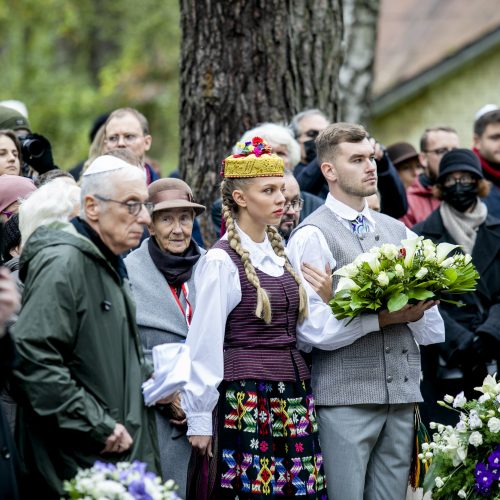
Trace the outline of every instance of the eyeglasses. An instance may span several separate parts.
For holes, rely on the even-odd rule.
[[[320,131],[312,129],[311,129],[304,132],[302,134],[312,139],[317,139],[315,138],[319,135]]]
[[[140,136],[135,134],[125,134],[121,135],[117,134],[109,137],[105,139],[105,142],[112,145],[116,145],[120,142],[120,137],[123,138],[123,142],[127,145],[130,145],[136,142]]]
[[[136,216],[141,212],[142,206],[147,210],[150,215],[153,211],[154,205],[153,203],[145,202],[146,203],[138,202],[132,202],[134,201],[124,202],[115,200],[107,198],[97,195],[94,196],[99,200],[105,202],[111,202],[119,204],[127,207],[129,214]]]
[[[437,156],[442,156],[446,153],[457,148],[453,148],[443,147],[441,148],[437,148],[433,150],[427,150],[423,152],[428,153],[432,153],[436,155]]]
[[[296,212],[302,211],[301,210],[303,206],[304,202],[303,198],[298,200],[295,200],[289,203],[286,203],[283,208],[285,214],[289,209],[291,208],[290,207]]]
[[[465,175],[457,178],[453,177],[449,177],[445,180],[443,184],[445,187],[449,187],[453,186],[457,184],[468,185],[474,184],[478,181],[471,176],[469,175]]]

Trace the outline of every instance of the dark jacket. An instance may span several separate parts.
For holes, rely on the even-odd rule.
[[[157,455],[153,414],[143,404],[141,384],[150,376],[145,364],[135,321],[135,307],[130,297],[128,281],[121,279],[115,269],[91,241],[77,233],[73,225],[60,223],[52,227],[42,226],[33,233],[22,253],[20,278],[25,282],[23,306],[14,330],[14,337],[21,362],[15,373],[19,396],[18,445],[21,458],[29,474],[29,485],[42,491],[40,498],[57,498],[63,494],[62,481],[75,475],[78,467],[91,467],[96,460],[117,461],[138,459],[146,462],[155,471]],[[127,429],[134,441],[130,450],[121,454],[101,454],[107,437],[112,433],[117,422],[122,423]]]
[[[442,302],[439,308],[444,320],[446,337],[445,342],[436,346],[431,358],[428,349],[426,357],[427,375],[433,378],[437,373],[437,359],[438,353],[447,362],[456,358],[457,351],[466,352],[468,347],[472,344],[476,335],[489,334],[496,345],[500,342],[500,330],[498,326],[500,322],[500,219],[488,215],[486,221],[479,227],[476,240],[472,254],[472,260],[475,265],[480,276],[476,292],[450,296],[450,299],[464,302],[466,306],[460,307]],[[414,226],[413,230],[418,234],[430,239],[436,243],[446,242],[455,243],[443,224],[439,209],[437,209],[425,220]],[[478,360],[470,359],[470,363]]]
[[[11,430],[6,418],[0,405],[0,498],[3,500],[14,500],[18,498],[17,473],[18,475],[17,457]],[[4,336],[0,338],[0,389],[2,389],[7,378],[16,361],[16,356],[14,344],[8,331]]]

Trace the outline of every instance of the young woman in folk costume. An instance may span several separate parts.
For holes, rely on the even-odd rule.
[[[322,456],[318,440],[316,416],[309,380],[309,371],[296,346],[296,324],[307,314],[307,297],[298,277],[287,260],[281,238],[273,225],[279,223],[283,213],[284,201],[283,161],[257,136],[250,142],[239,144],[240,153],[226,158],[223,165],[222,202],[227,232],[200,261],[195,278],[198,292],[198,307],[194,314],[187,340],[192,355],[192,376],[181,398],[188,420],[188,434],[193,450],[187,498],[234,499],[288,497],[327,499]]]

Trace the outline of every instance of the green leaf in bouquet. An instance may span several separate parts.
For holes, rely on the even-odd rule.
[[[419,301],[424,300],[430,299],[430,298],[434,297],[434,293],[432,291],[420,289],[419,288],[410,289],[407,293],[409,299],[415,299]]]
[[[369,309],[376,311],[380,309],[381,309],[382,305],[380,301],[378,300],[373,302],[372,302],[367,305],[366,308]]]
[[[455,305],[459,307],[462,307],[466,304],[462,301],[455,301],[448,299],[439,298],[440,302],[442,302],[451,304]]]
[[[371,281],[367,283],[359,290],[358,289],[358,293],[364,292],[365,291],[371,288],[372,287],[372,283]]]
[[[391,296],[388,301],[387,305],[390,312],[394,312],[398,311],[404,307],[408,302],[408,297],[406,294],[402,293],[396,293]]]
[[[429,280],[427,281],[418,283],[413,286],[416,288],[427,288],[437,283],[437,280]]]
[[[446,277],[448,279],[449,283],[453,283],[457,280],[458,276],[458,274],[456,270],[452,268],[446,268],[443,273]]]
[[[354,294],[351,299],[350,306],[351,310],[355,311],[355,310],[363,308],[366,303],[366,300],[360,297],[356,294]]]

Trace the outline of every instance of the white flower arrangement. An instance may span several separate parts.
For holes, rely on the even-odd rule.
[[[397,311],[405,307],[408,302],[432,299],[437,299],[460,305],[462,303],[450,300],[448,294],[458,294],[474,291],[479,276],[471,260],[471,256],[458,252],[448,257],[449,253],[455,250],[460,246],[447,243],[435,245],[430,239],[416,238],[403,240],[400,246],[385,243],[380,247],[374,247],[356,257],[353,262],[337,270],[333,274],[340,277],[334,297],[329,303],[337,319],[352,318],[362,313],[377,311],[386,308],[391,312]]]
[[[424,463],[431,463],[424,482],[424,490],[431,491],[433,500],[449,500],[459,498],[474,500],[489,498],[493,500],[500,500],[500,385],[495,376],[487,375],[482,386],[475,389],[483,395],[477,399],[467,400],[462,392],[454,398],[448,395],[444,396],[444,401],[438,401],[440,405],[460,413],[460,422],[454,427],[432,422],[430,428],[436,430],[432,442],[422,444],[419,458]]]
[[[64,482],[64,488],[70,499],[101,500],[181,500],[175,491],[177,487],[172,479],[165,483],[153,473],[146,470],[146,464],[138,461],[130,462],[121,462],[114,464],[97,461],[90,469],[80,469],[77,474],[72,480]]]

